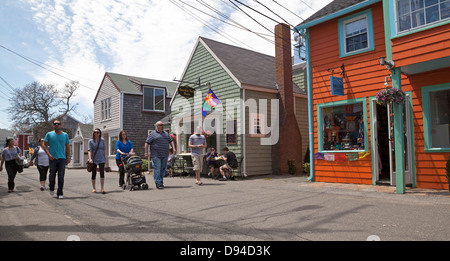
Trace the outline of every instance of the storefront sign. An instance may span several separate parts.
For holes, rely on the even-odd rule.
[[[186,85],[185,86],[181,86],[178,88],[178,92],[179,94],[187,99],[194,97],[194,95],[195,89]]]
[[[341,78],[332,76],[330,77],[331,83],[331,94],[337,96],[344,96],[344,87],[343,78]]]

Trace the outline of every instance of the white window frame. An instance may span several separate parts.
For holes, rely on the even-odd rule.
[[[166,110],[166,99],[166,93],[164,88],[160,88],[152,86],[143,86],[142,93],[143,96],[142,101],[142,110],[146,112],[165,112]],[[146,88],[153,89],[153,109],[146,109],[145,106],[145,93],[144,89]],[[155,93],[157,89],[160,90],[162,90],[164,94],[163,95],[163,110],[157,110],[155,109],[156,101],[156,97]]]
[[[101,101],[101,119],[102,121],[106,121],[111,120],[111,98],[107,98]]]
[[[344,43],[343,41],[344,47],[344,51],[346,55],[349,54],[356,53],[354,52],[359,52],[363,51],[368,50],[371,48],[370,43],[369,23],[368,18],[369,20],[369,18],[366,12],[365,14],[346,20],[342,22],[343,37]],[[356,50],[354,50],[350,52],[347,51],[347,41],[346,41],[348,37],[346,35],[346,25],[353,22],[363,19],[364,18],[366,22],[366,32],[365,32],[367,36],[367,47]]]
[[[441,17],[437,20],[433,22],[427,23],[426,14],[426,9],[431,7],[426,7],[424,2],[423,13],[424,11],[424,24],[419,26],[414,27],[413,28],[411,7],[409,11],[411,27],[409,29],[401,30],[400,29],[400,23],[398,5],[399,0],[394,0],[394,2],[395,24],[397,33],[400,34],[412,31],[418,29],[430,26],[431,25],[441,23],[441,22],[450,20],[450,17],[442,19]],[[441,16],[440,5],[442,4],[439,0],[437,4],[439,16]],[[411,0],[409,0],[410,5],[411,6]],[[416,12],[417,10],[413,11]]]
[[[264,127],[266,126],[265,123],[265,116],[264,114],[256,113],[251,113],[250,116],[250,122],[249,120],[250,128],[250,133],[251,137],[264,137],[265,133],[265,131]],[[256,130],[257,126],[258,128],[259,126],[261,133],[257,133]]]

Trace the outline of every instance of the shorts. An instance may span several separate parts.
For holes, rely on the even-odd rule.
[[[227,164],[229,163],[227,163],[223,164],[220,168],[221,169],[231,169],[229,170],[233,169]]]
[[[193,166],[193,170],[196,171],[202,171],[203,167],[203,155],[191,155]]]

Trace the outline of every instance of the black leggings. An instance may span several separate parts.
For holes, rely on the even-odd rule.
[[[15,160],[10,160],[12,161],[5,161],[5,168],[7,172],[8,178],[8,189],[10,190],[14,190],[15,186],[15,184],[14,180],[18,171],[18,166]]]
[[[93,164],[92,173],[92,180],[96,180],[97,170],[97,165],[95,164]],[[104,171],[105,163],[102,163],[98,165],[100,170],[100,178],[104,178]]]
[[[47,177],[48,169],[49,171],[49,166],[39,166],[38,164],[37,168],[39,172],[40,177],[40,181],[46,181]]]
[[[119,185],[122,186],[125,184],[124,180],[125,174],[125,170],[123,165],[122,167],[122,161],[120,159],[116,159],[116,163],[119,169]]]

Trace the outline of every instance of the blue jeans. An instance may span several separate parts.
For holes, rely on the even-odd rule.
[[[64,177],[65,173],[65,169],[66,159],[55,159],[51,161],[50,160],[50,164],[49,185],[49,190],[54,192],[55,186],[56,173],[58,173],[58,185],[57,196],[63,195]]]
[[[163,183],[163,176],[165,172],[165,169],[167,165],[168,157],[152,157],[151,160],[153,168],[154,176],[153,174],[154,178],[155,184],[160,185],[164,184]]]

